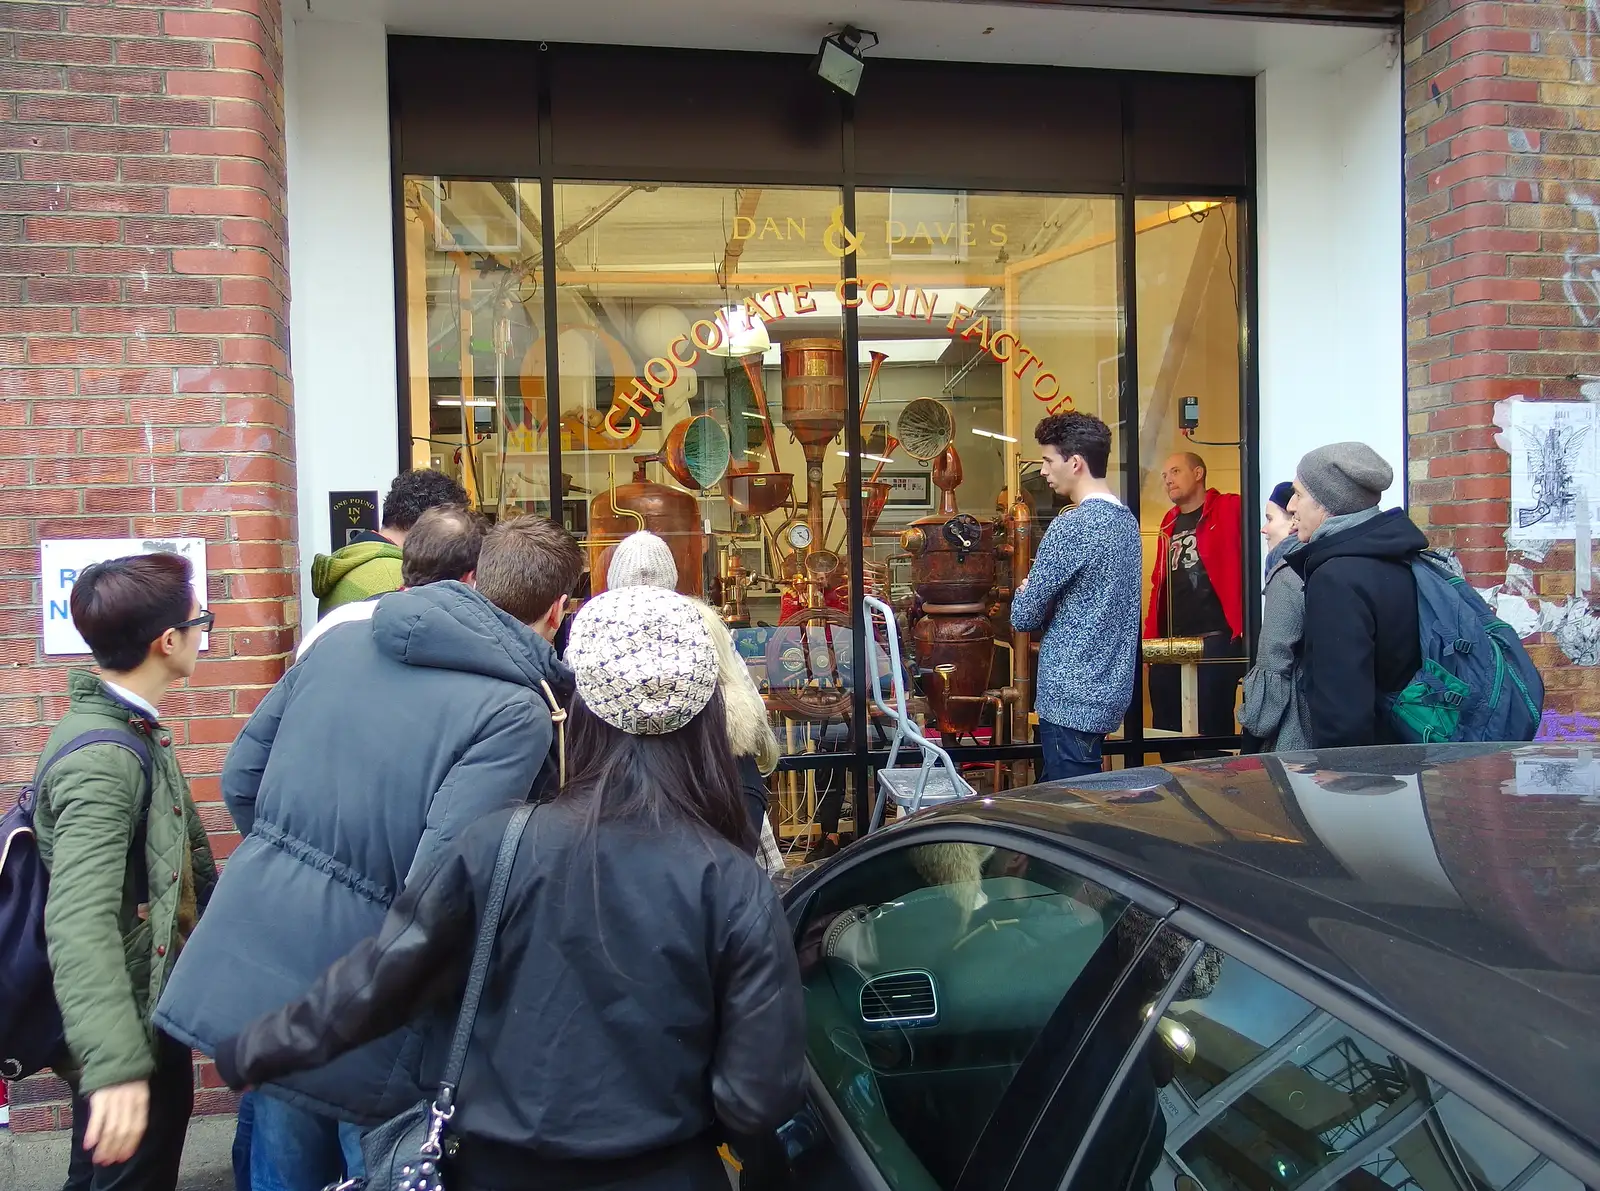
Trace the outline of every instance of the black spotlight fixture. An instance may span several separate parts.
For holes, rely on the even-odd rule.
[[[863,40],[871,37],[871,43],[864,48],[873,49],[880,43],[877,33],[846,26],[840,30],[824,37],[812,66],[812,72],[820,79],[846,95],[854,96],[858,90],[864,69],[864,61],[862,56]]]

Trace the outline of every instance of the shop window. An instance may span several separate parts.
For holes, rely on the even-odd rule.
[[[1135,204],[1138,395],[1137,466],[1145,568],[1146,735],[1150,738],[1235,735],[1238,689],[1246,668],[1245,601],[1254,585],[1246,582],[1245,525],[1254,526],[1255,511],[1241,508],[1244,489],[1238,224],[1236,204],[1230,199],[1140,200]]]
[[[865,553],[868,587],[888,594],[897,608],[911,663],[913,706],[949,748],[1031,741],[1035,640],[1010,630],[1009,593],[1030,566],[1032,549],[1061,505],[1039,474],[1035,426],[1049,414],[1077,410],[1103,418],[1114,432],[1109,478],[1118,489],[1123,475],[1119,396],[1123,312],[1119,282],[1119,202],[1108,197],[893,190],[858,191],[861,361]],[[1032,778],[1026,767],[993,766],[968,775],[981,789]],[[968,525],[968,535],[945,532],[957,517]]]
[[[404,244],[410,467],[431,467],[459,478],[477,507],[502,515],[514,510],[551,515],[548,469],[537,452],[546,424],[543,323],[540,301],[540,184],[536,181],[477,181],[408,176],[401,191]]]

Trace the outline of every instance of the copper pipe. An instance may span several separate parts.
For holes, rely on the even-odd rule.
[[[888,358],[886,353],[873,350],[869,352],[870,364],[868,376],[864,388],[860,408],[863,433],[866,421],[866,411],[874,390],[879,371],[884,361]]]
[[[761,356],[754,353],[741,358],[741,363],[744,368],[751,385],[754,400],[761,419],[765,446],[772,471],[776,473],[780,471],[774,431],[770,418],[761,367]]]
[[[884,454],[879,460],[868,481],[869,484],[878,482],[882,470],[900,444],[898,439],[889,434],[886,438]]]

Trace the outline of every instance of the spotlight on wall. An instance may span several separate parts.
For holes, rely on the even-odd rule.
[[[868,49],[877,47],[879,40],[877,33],[846,26],[840,30],[823,38],[811,70],[820,79],[847,95],[854,96],[859,88],[863,72],[862,43],[868,36],[872,39]]]

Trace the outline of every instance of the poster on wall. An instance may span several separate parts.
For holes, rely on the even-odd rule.
[[[1589,537],[1600,525],[1600,406],[1587,402],[1510,401],[1510,425],[1501,439],[1511,458],[1511,514],[1510,535],[1513,540],[1575,540],[1581,532]]]
[[[189,560],[193,569],[192,587],[202,608],[207,607],[206,546],[203,538],[129,538],[125,539],[87,539],[45,540],[40,542],[43,637],[44,653],[51,656],[89,654],[89,648],[72,623],[70,611],[70,594],[78,575],[92,564],[132,555],[163,552],[179,554]],[[202,652],[209,647],[208,635],[204,635],[200,645]]]

